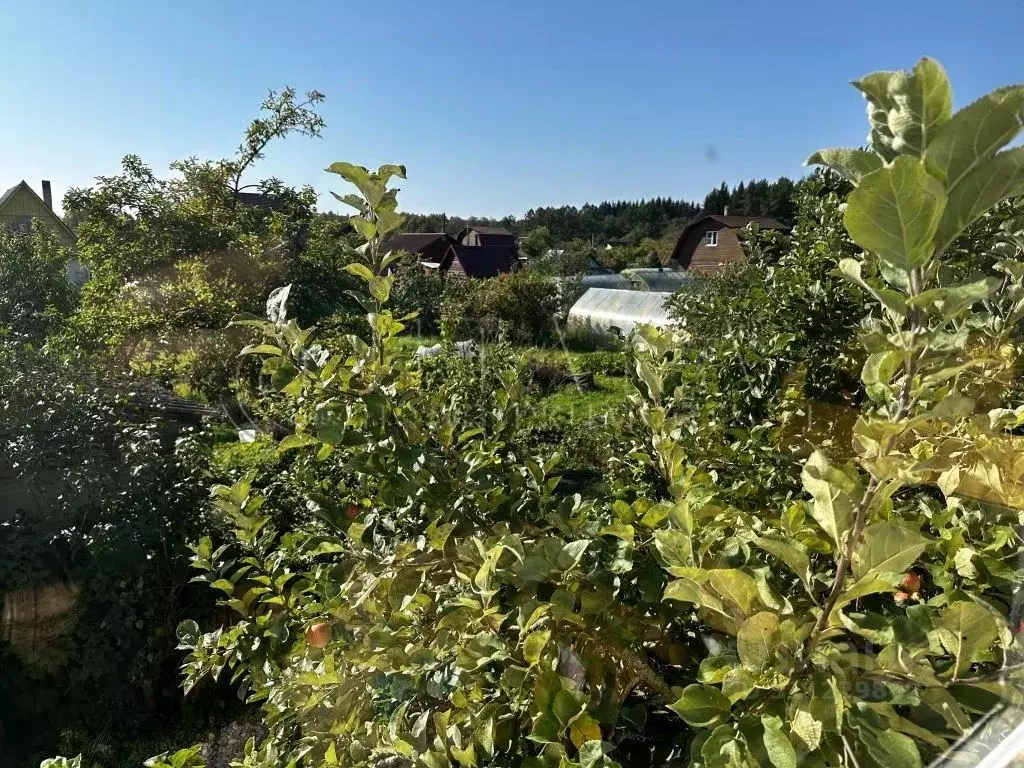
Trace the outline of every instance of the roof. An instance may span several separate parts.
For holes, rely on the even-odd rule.
[[[450,269],[452,259],[457,255],[467,277],[484,278],[493,277],[510,270],[515,257],[513,249],[503,246],[469,246],[458,244],[451,244],[443,262],[444,267]]]
[[[501,235],[513,237],[516,236],[512,232],[503,227],[481,226],[465,226],[461,232],[474,231],[480,234],[489,235]]]
[[[624,278],[637,285],[640,290],[659,292],[674,292],[684,285],[691,282],[693,278],[692,274],[683,270],[651,268],[633,268],[623,270],[621,274]]]
[[[443,240],[450,243],[451,239],[447,234],[443,233],[405,233],[397,235],[387,240],[381,250],[385,253],[396,251],[403,251],[413,254],[418,254],[438,241]]]
[[[757,223],[759,227],[763,228],[783,230],[788,230],[788,227],[774,219],[769,217],[744,216],[730,215],[709,214],[700,217],[689,223],[686,228],[688,229],[696,224],[708,219],[712,219],[719,222],[728,227],[733,228],[742,228],[751,223]]]
[[[47,206],[45,202],[26,181],[23,180],[6,190],[0,198],[0,208],[2,208],[19,189],[24,188],[40,202],[42,206],[49,209],[53,215],[53,218],[58,224],[72,239],[76,239],[77,235],[57,213],[49,206]]]
[[[257,208],[264,208],[272,210],[281,210],[284,206],[283,200],[280,196],[270,195],[258,192],[236,192],[235,195],[237,200],[244,205]]]

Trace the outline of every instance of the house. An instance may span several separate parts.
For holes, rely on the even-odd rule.
[[[384,255],[397,251],[404,251],[417,257],[420,262],[439,264],[447,254],[449,247],[456,242],[446,233],[403,233],[390,238],[384,243],[381,250]]]
[[[789,231],[787,227],[773,218],[708,214],[700,217],[689,223],[682,232],[670,258],[685,270],[713,274],[722,271],[726,265],[739,261],[743,258],[743,251],[737,231],[754,222],[761,228]]]
[[[464,245],[460,243],[453,243],[448,248],[444,257],[437,262],[423,262],[423,266],[428,269],[435,269],[444,274],[448,274],[460,278],[489,278],[518,269],[518,262],[515,250],[506,246],[494,245]]]
[[[75,247],[77,238],[75,233],[53,209],[52,194],[50,181],[42,180],[42,198],[23,180],[10,188],[0,196],[0,224],[18,232],[30,232],[34,218],[55,233],[63,245],[71,250]],[[89,270],[73,256],[67,267],[68,281],[79,286],[89,278]]]
[[[516,252],[517,248],[517,239],[515,235],[505,228],[484,226],[466,226],[454,238],[459,244],[470,246],[492,246],[509,248]]]
[[[234,192],[235,199],[243,206],[274,211],[280,211],[284,209],[284,200],[282,196],[269,194],[261,192]]]

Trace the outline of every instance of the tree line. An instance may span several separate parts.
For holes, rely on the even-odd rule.
[[[443,213],[408,214],[404,230],[408,232],[457,232],[466,225],[501,226],[517,234],[525,234],[545,226],[556,245],[563,245],[573,240],[592,240],[596,242],[625,241],[635,244],[648,237],[656,240],[675,235],[691,220],[704,213],[772,217],[787,225],[794,224],[796,212],[793,196],[795,182],[786,176],[773,181],[765,179],[742,182],[730,188],[725,182],[707,194],[702,203],[666,197],[659,197],[634,201],[608,201],[595,204],[533,207],[520,217],[508,216],[501,218],[447,216]]]

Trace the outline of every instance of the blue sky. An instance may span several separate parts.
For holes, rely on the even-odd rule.
[[[121,155],[135,153],[160,171],[182,156],[218,157],[230,153],[268,88],[318,89],[326,93],[324,139],[297,138],[271,148],[260,172],[317,188],[323,208],[333,207],[327,190],[341,186],[321,170],[334,160],[405,163],[410,173],[400,198],[405,210],[500,216],[537,206],[662,196],[698,199],[719,182],[802,174],[802,160],[817,147],[860,144],[867,132],[862,99],[847,82],[874,69],[910,67],[921,54],[935,56],[948,68],[958,106],[999,85],[1024,81],[1024,2],[1017,0],[801,1],[700,3],[677,0],[381,0],[357,3],[349,0],[174,0],[0,1],[5,37],[0,49],[6,119],[0,123],[0,146],[5,147],[0,185],[51,178],[58,200],[66,188],[116,171]]]

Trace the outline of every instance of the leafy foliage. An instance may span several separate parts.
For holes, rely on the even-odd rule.
[[[71,340],[88,348],[113,347],[183,329],[222,327],[237,311],[258,307],[269,289],[291,275],[300,236],[311,215],[316,195],[311,189],[293,190],[270,178],[255,185],[269,204],[247,205],[240,196],[243,177],[261,157],[268,143],[295,134],[318,136],[323,123],[314,108],[323,96],[313,91],[301,102],[292,89],[271,93],[262,106],[264,113],[251,123],[235,156],[211,162],[191,158],[171,164],[179,177],[161,180],[138,156],[125,156],[120,175],[99,178],[92,188],[70,190],[64,200],[64,209],[77,226],[79,256],[93,273],[83,290],[82,305],[70,329]]]
[[[449,281],[443,294],[441,308],[441,330],[444,337],[451,340],[469,338],[494,340],[498,339],[525,344],[542,344],[555,338],[557,323],[565,309],[558,285],[543,274],[530,269],[484,280]]]
[[[189,584],[187,542],[206,530],[195,510],[201,506],[205,449],[194,433],[177,430],[150,402],[101,386],[87,366],[49,352],[6,343],[0,351],[0,429],[4,433],[4,464],[17,472],[3,479],[7,505],[0,519],[0,593],[9,610],[4,621],[29,622],[4,628],[6,644],[0,657],[0,740],[4,745],[4,757],[24,766],[35,750],[52,750],[60,730],[79,728],[102,740],[113,732],[126,739],[144,732],[180,703],[174,684],[173,630],[178,620],[212,605]],[[46,597],[50,590],[69,596],[66,632],[53,630],[62,614],[47,617],[47,607],[64,604]],[[16,610],[32,595],[39,595],[36,615]]]
[[[265,318],[242,314],[233,323],[261,334],[243,353],[259,358],[269,406],[289,427],[276,448],[287,471],[254,471],[212,489],[210,501],[231,535],[197,540],[192,562],[234,621],[178,625],[187,691],[219,679],[262,708],[268,736],[247,746],[242,766],[350,765],[383,768],[654,766],[921,766],[949,746],[999,700],[1019,700],[1024,642],[1007,621],[1022,581],[1019,532],[1024,499],[1020,435],[1024,414],[1014,382],[1024,310],[1024,229],[1011,198],[1024,192],[1018,149],[1003,149],[1020,131],[1018,87],[1003,89],[956,113],[942,67],[925,59],[911,72],[875,72],[857,83],[869,103],[870,149],[821,151],[812,157],[845,178],[816,177],[801,189],[800,222],[792,236],[749,232],[750,265],[677,302],[678,328],[639,327],[627,341],[630,402],[608,425],[608,477],[597,493],[565,494],[557,455],[528,455],[525,372],[506,346],[488,348],[483,359],[413,360],[400,336],[416,316],[392,308],[399,254],[383,255],[380,243],[404,223],[390,180],[406,169],[334,163],[330,168],[358,190],[337,197],[357,211],[348,221],[368,246],[343,267],[360,285],[353,298],[365,309],[365,329],[329,347],[288,315],[289,287],[271,293]],[[502,285],[465,286],[441,326],[450,330],[481,291],[502,297]],[[830,418],[800,423],[823,403],[835,404],[850,424]],[[192,765],[193,749],[155,759],[158,765]]]
[[[66,268],[71,256],[55,236],[46,228],[34,227],[31,233],[19,233],[0,227],[0,327],[14,336],[38,342],[59,329],[76,306],[77,290],[67,281]]]

